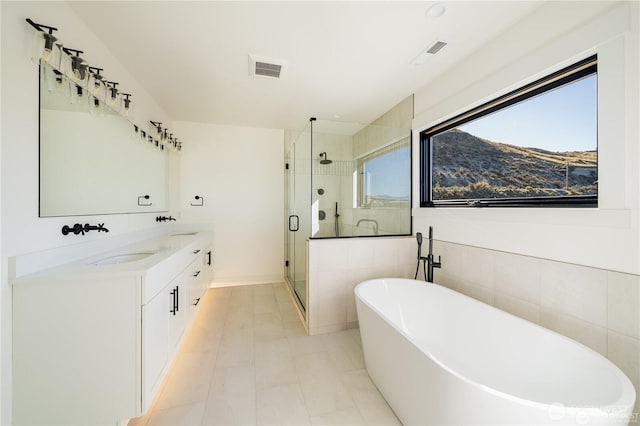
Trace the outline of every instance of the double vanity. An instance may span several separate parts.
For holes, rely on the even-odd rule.
[[[110,424],[143,414],[148,410],[167,372],[183,336],[190,325],[211,279],[212,269],[212,236],[206,232],[185,232],[156,237],[91,257],[22,276],[13,281],[13,403],[15,424]]]

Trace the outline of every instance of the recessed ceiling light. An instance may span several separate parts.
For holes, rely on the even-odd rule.
[[[426,10],[425,15],[428,18],[432,18],[434,19],[440,17],[445,13],[446,9],[446,7],[441,3],[435,3]]]

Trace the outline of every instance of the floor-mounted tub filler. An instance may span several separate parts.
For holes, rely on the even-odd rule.
[[[392,278],[371,280],[361,283],[355,289],[358,316],[367,369],[372,379],[404,425],[549,424],[625,425],[630,421],[635,400],[635,391],[629,379],[610,361],[596,352],[566,337],[441,286],[413,280]]]

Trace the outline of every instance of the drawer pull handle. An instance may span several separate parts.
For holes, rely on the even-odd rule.
[[[176,299],[177,295],[177,287],[172,291],[170,293],[172,296],[172,303],[173,305],[171,310],[170,311],[174,316],[176,315],[177,307]]]
[[[193,277],[198,277],[201,271],[198,271],[194,273]]]

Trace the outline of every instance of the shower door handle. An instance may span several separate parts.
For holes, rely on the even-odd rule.
[[[296,215],[290,215],[289,218],[289,230],[293,232],[295,232],[299,230],[299,217]],[[295,228],[293,228],[292,223],[292,219],[295,218]]]

